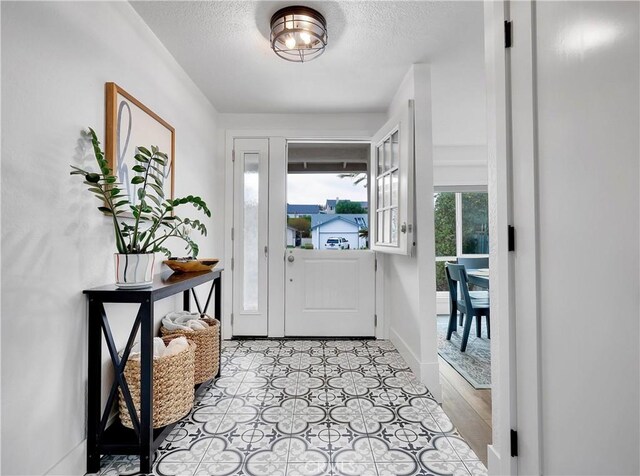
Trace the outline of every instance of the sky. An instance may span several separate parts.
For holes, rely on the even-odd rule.
[[[363,183],[356,185],[353,184],[353,180],[349,178],[341,178],[337,175],[333,174],[287,174],[287,203],[292,204],[311,204],[324,205],[327,199],[335,199],[357,201],[368,201],[367,193],[368,189],[364,187]]]

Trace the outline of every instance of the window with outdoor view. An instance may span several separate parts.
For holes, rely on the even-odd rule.
[[[488,198],[486,192],[439,192],[434,194],[434,216],[436,260],[436,291],[449,291],[444,270],[445,261],[455,262],[458,256],[489,255],[488,212]]]

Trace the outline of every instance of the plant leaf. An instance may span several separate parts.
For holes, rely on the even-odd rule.
[[[145,197],[151,200],[159,207],[160,207],[161,203],[159,199],[159,198],[152,194],[148,195]]]
[[[148,183],[149,186],[157,193],[159,197],[163,198],[164,196],[164,192],[162,188],[156,184],[154,183]]]

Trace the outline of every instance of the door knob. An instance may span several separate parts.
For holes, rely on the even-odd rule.
[[[293,255],[289,255],[288,258],[287,258],[290,263],[291,261],[291,263],[295,261],[295,257]]]

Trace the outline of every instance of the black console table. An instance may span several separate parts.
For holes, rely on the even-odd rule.
[[[221,321],[221,306],[222,268],[215,268],[211,271],[180,274],[167,273],[156,277],[151,287],[140,289],[119,289],[114,284],[82,291],[87,295],[89,303],[88,344],[88,396],[87,473],[97,473],[100,468],[100,459],[102,454],[140,455],[140,472],[151,473],[154,452],[176,424],[156,429],[152,428],[153,400],[152,388],[153,368],[154,302],[183,292],[183,310],[190,310],[192,294],[200,314],[205,314],[214,291],[214,317]],[[126,346],[121,358],[118,354],[103,303],[139,303],[140,307],[134,320]],[[140,331],[141,358],[140,395],[140,419],[136,414],[123,371],[138,330]],[[103,412],[101,403],[102,369],[102,333],[104,335],[114,369],[115,377]],[[117,399],[119,389],[121,389],[134,425],[134,429],[126,428],[118,421],[107,427],[112,408]],[[193,288],[209,282],[211,286],[205,306],[201,306]],[[209,381],[197,386],[202,390]]]

